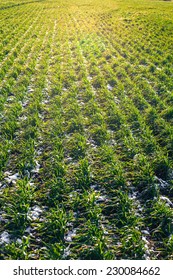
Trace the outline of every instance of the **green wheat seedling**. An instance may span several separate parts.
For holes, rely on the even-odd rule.
[[[26,237],[21,240],[22,239],[17,239],[17,241],[7,245],[3,249],[3,255],[5,256],[4,259],[22,260],[28,260],[32,258],[30,251],[30,238],[28,237]]]
[[[9,230],[14,237],[20,236],[24,231],[28,224],[27,215],[30,206],[35,196],[34,187],[26,180],[28,179],[24,179],[22,180],[18,180],[15,192],[13,191],[15,190],[10,190],[6,191],[6,195],[4,199],[5,205],[5,209],[6,217],[8,220],[8,222],[5,228],[7,230]]]

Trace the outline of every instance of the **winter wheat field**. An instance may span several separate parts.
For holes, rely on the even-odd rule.
[[[145,260],[173,259],[173,1],[138,0],[32,0],[0,0],[0,224],[0,260],[16,259],[33,260],[73,259],[94,260],[132,259]]]

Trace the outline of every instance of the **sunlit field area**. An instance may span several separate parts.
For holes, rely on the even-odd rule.
[[[123,259],[144,260],[173,259],[173,1],[137,0],[0,0],[0,7],[0,232],[0,260],[18,259],[31,260],[45,259],[49,260],[58,259],[106,260]]]

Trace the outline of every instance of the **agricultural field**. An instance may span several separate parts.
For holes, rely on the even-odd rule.
[[[106,260],[122,259],[145,260],[173,259],[173,1],[139,0],[1,0],[0,5],[0,225],[0,259],[47,260],[59,259]]]

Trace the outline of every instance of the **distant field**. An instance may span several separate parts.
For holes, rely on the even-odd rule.
[[[0,7],[0,224],[0,259],[108,259],[173,259],[173,1],[133,0],[41,0],[1,0]]]

